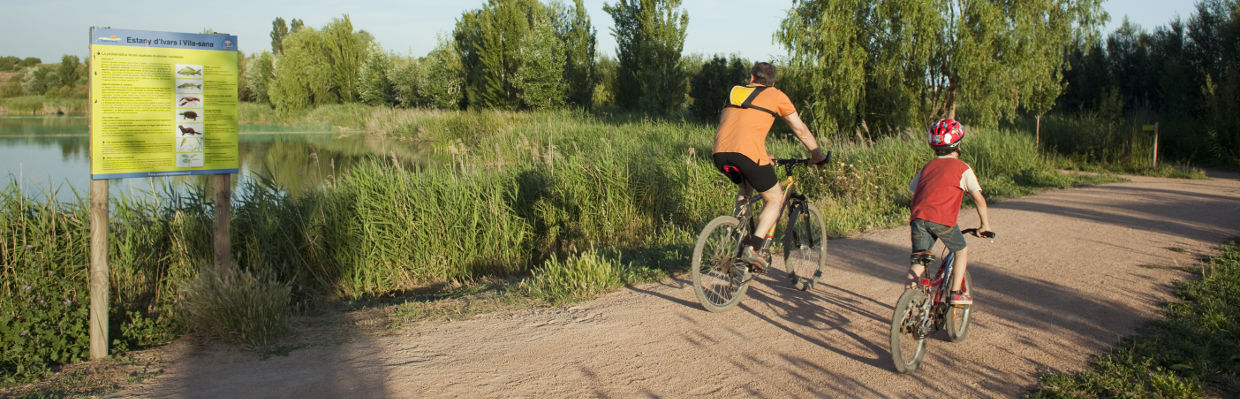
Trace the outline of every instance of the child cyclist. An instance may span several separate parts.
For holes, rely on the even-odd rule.
[[[960,160],[961,142],[965,134],[962,125],[953,119],[941,119],[929,127],[929,144],[936,154],[936,158],[928,162],[913,178],[908,187],[913,191],[910,220],[912,250],[914,255],[929,253],[936,240],[941,240],[947,248],[955,253],[955,261],[951,278],[951,291],[950,302],[957,305],[968,305],[972,303],[971,294],[961,290],[962,281],[967,267],[968,253],[963,235],[956,222],[964,192],[969,193],[975,204],[981,222],[979,233],[991,232],[987,206],[974,172],[966,163]],[[914,261],[910,267],[910,285],[922,276],[925,266]]]

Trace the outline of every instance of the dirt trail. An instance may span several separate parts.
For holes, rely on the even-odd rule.
[[[976,303],[970,335],[963,343],[949,343],[943,331],[931,336],[923,367],[914,375],[895,375],[888,353],[888,325],[907,263],[908,228],[877,231],[830,242],[827,281],[808,293],[789,289],[778,272],[759,279],[739,307],[719,315],[701,310],[686,280],[673,280],[635,287],[568,308],[505,312],[450,323],[419,323],[388,335],[360,334],[347,343],[319,345],[263,360],[228,348],[204,348],[171,363],[164,374],[111,396],[123,398],[148,397],[207,398],[236,397],[293,397],[298,398],[379,397],[1013,397],[1035,386],[1038,373],[1081,370],[1088,360],[1145,321],[1160,316],[1158,303],[1171,299],[1172,282],[1191,276],[1177,266],[1190,266],[1224,240],[1240,234],[1240,182],[1233,177],[1203,181],[1133,177],[1133,182],[1050,192],[993,205],[991,218],[1000,238],[993,244],[971,238]],[[976,225],[976,213],[963,210],[961,225]]]

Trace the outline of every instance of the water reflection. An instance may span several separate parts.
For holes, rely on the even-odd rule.
[[[262,176],[268,177],[287,192],[295,194],[320,187],[362,160],[380,156],[387,162],[397,162],[407,167],[419,163],[419,147],[415,144],[360,135],[334,136],[327,126],[300,127],[243,125],[239,142],[240,172],[233,178],[234,198],[242,198],[245,194],[237,192],[248,182]],[[89,191],[89,154],[88,119],[82,116],[38,117],[5,117],[0,117],[0,172],[9,176],[5,184],[17,183],[26,195],[40,198],[51,191],[59,201],[73,201],[78,194],[84,198]],[[109,185],[111,195],[139,199],[168,192],[183,193],[198,187],[209,188],[210,176],[175,176],[170,177],[124,179],[112,180]]]

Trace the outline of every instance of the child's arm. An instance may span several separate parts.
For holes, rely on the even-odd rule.
[[[981,224],[979,228],[979,233],[992,231],[990,227],[988,215],[988,206],[986,201],[982,194],[981,190],[975,190],[970,193],[975,205]]]

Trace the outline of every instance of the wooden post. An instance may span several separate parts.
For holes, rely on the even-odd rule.
[[[1040,121],[1042,114],[1036,115],[1035,139],[1035,149],[1040,148]]]
[[[231,214],[230,209],[231,186],[230,188],[231,174],[215,174],[213,180],[215,195],[215,202],[214,215],[215,219],[214,228],[214,265],[221,279],[226,275],[232,264],[231,252],[230,223]]]
[[[1158,163],[1158,148],[1159,134],[1158,130],[1159,124],[1157,121],[1154,125],[1154,131],[1153,152],[1152,150],[1153,156],[1153,167],[1156,168]]]
[[[89,324],[90,360],[104,359],[108,356],[109,328],[108,302],[109,298],[109,272],[107,263],[108,247],[108,180],[92,180],[90,184],[90,194],[91,212],[89,217],[90,223],[90,265],[89,280],[90,288]]]

